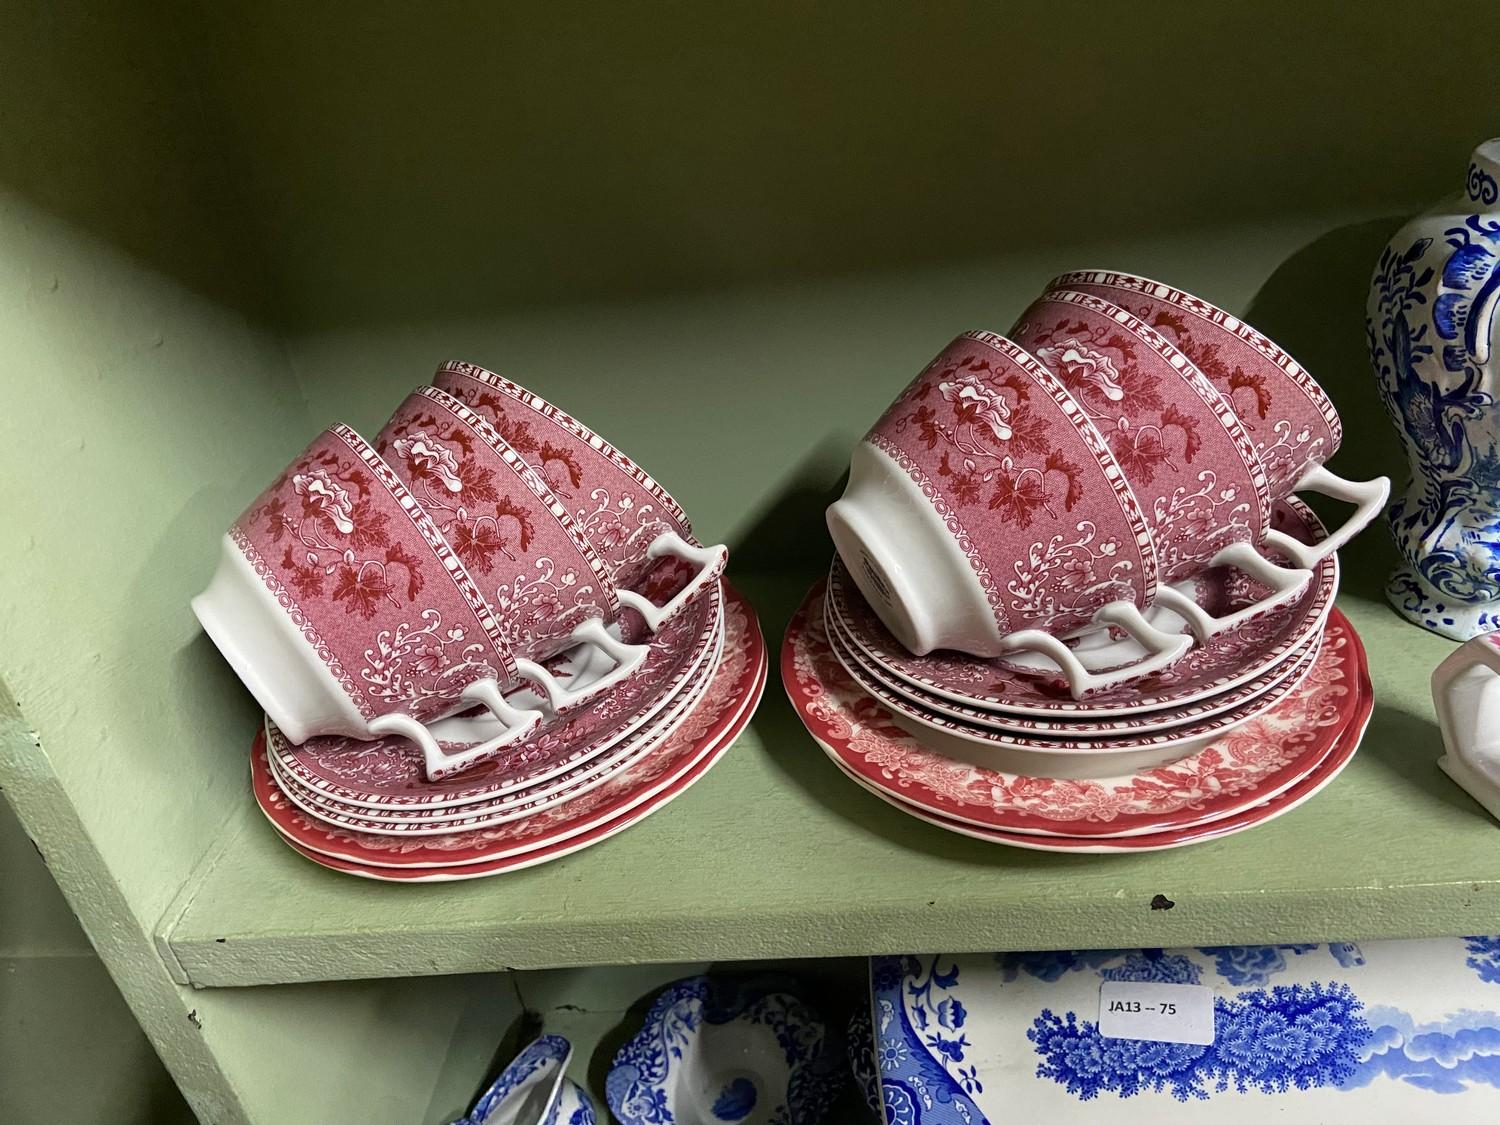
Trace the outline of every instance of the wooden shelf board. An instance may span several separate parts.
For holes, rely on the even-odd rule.
[[[282,845],[267,824],[252,823],[227,843],[219,859],[180,900],[186,904],[162,938],[193,983],[210,986],[578,965],[851,955],[936,948],[952,951],[1361,939],[1493,931],[1500,926],[1500,851],[1495,824],[1435,767],[1439,743],[1425,678],[1452,643],[1405,625],[1357,579],[1339,602],[1369,646],[1378,704],[1365,744],[1345,773],[1313,801],[1254,831],[1204,845],[1138,856],[1071,856],[1018,851],[959,837],[909,818],[845,781],[800,727],[774,677],[752,726],[718,767],[687,795],[618,837],[563,860],[506,876],[455,885],[395,887],[342,876],[307,863]],[[759,610],[773,646],[812,575],[737,577]],[[1157,895],[1175,905],[1154,910]]]

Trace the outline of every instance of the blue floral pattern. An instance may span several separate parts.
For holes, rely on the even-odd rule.
[[[469,1115],[456,1121],[452,1125],[485,1125],[509,1097],[531,1081],[544,1068],[566,1066],[572,1051],[571,1043],[564,1037],[546,1034],[524,1048],[476,1102]]]
[[[1469,936],[1464,939],[1467,956],[1465,962],[1467,966],[1475,971],[1481,981],[1500,984],[1500,936]]]
[[[1346,984],[1314,982],[1243,991],[1234,999],[1215,997],[1215,1043],[1209,1046],[1104,1038],[1094,1023],[1067,1012],[1061,1017],[1044,1008],[1027,1034],[1042,1059],[1036,1075],[1059,1083],[1082,1100],[1091,1100],[1106,1092],[1129,1098],[1146,1091],[1166,1092],[1179,1101],[1208,1098],[1210,1090],[1278,1092],[1338,1085],[1357,1071],[1361,1048],[1371,1039],[1372,1029],[1361,1014],[1362,1004]]]
[[[1372,282],[1366,333],[1382,398],[1407,450],[1413,476],[1404,494],[1392,504],[1387,516],[1406,565],[1392,579],[1387,595],[1406,616],[1449,636],[1466,637],[1500,626],[1491,604],[1500,599],[1500,418],[1491,389],[1496,377],[1489,349],[1500,301],[1500,222],[1493,212],[1480,211],[1450,218],[1439,243],[1433,219],[1420,220],[1403,230],[1381,254]],[[1478,209],[1495,205],[1494,178],[1476,163],[1469,170],[1469,203]]]
[[[724,1121],[742,1120],[763,1097],[777,1099],[769,1113],[769,1125],[816,1125],[839,1092],[843,1074],[827,1045],[824,1024],[810,1008],[779,988],[784,982],[739,982],[699,977],[681,981],[664,991],[653,1004],[639,1033],[619,1050],[606,1080],[606,1098],[614,1114],[624,1125],[675,1125],[671,1074],[674,1064],[682,1062],[704,1024],[722,1025],[741,1020],[770,1030],[782,1052],[789,1072],[785,1091],[761,1089],[746,1076],[715,1093],[714,1112]]]
[[[1217,973],[1231,984],[1239,986],[1269,983],[1271,976],[1286,969],[1287,964],[1284,953],[1305,954],[1319,947],[1315,944],[1285,944],[1281,945],[1204,947],[1200,951],[1214,958]]]
[[[880,1083],[888,1122],[917,1125],[989,1125],[971,1098],[983,1089],[976,1067],[965,1059],[971,1044],[963,1028],[968,1015],[956,996],[949,995],[960,983],[957,965],[938,957],[920,958],[908,956],[875,958],[872,962]]]

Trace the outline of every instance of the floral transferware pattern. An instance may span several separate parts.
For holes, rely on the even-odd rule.
[[[892,674],[928,692],[969,706],[1021,716],[1080,719],[1127,718],[1148,710],[1184,705],[1228,691],[1276,666],[1320,631],[1338,587],[1338,559],[1332,555],[1320,561],[1306,592],[1298,600],[1195,647],[1170,668],[1079,700],[1073,699],[1064,683],[1018,668],[1002,659],[987,659],[941,650],[920,657],[911,653],[894,638],[860,594],[838,559],[833,563],[830,588],[833,608],[854,647]],[[1196,579],[1197,601],[1214,614],[1263,598],[1267,590],[1236,569],[1215,568]],[[1307,506],[1293,497],[1277,505],[1277,527],[1307,543],[1324,538],[1324,528]]]
[[[1218,695],[1183,706],[1136,712],[1127,710],[1120,717],[1071,721],[1061,716],[1038,719],[968,706],[929,692],[889,671],[858,646],[835,606],[832,592],[836,580],[831,575],[824,605],[825,620],[842,662],[855,661],[859,672],[874,680],[883,690],[900,696],[907,704],[964,723],[1003,732],[1049,738],[1061,737],[1096,738],[1182,728],[1229,713],[1284,682],[1292,673],[1301,657],[1318,644],[1316,635],[1290,651],[1283,660],[1260,675]]]
[[[611,575],[571,516],[538,473],[517,454],[484,419],[441,390],[424,386],[410,395],[377,436],[374,443],[436,523],[500,615],[503,635],[516,654],[542,660],[565,643],[573,629],[589,619],[611,620],[620,611]]]
[[[1251,436],[1268,478],[1273,498],[1288,495],[1308,467],[1326,462],[1338,449],[1342,436],[1341,421],[1331,401],[1309,373],[1274,342],[1223,310],[1187,292],[1133,275],[1102,271],[1063,274],[1049,283],[1048,291],[1076,291],[1091,294],[1128,310],[1179,349],[1203,372],[1226,399]]]
[[[624,770],[575,799],[543,809],[533,816],[487,828],[434,837],[395,837],[356,832],[313,818],[292,804],[275,784],[266,765],[261,738],[252,757],[252,776],[257,802],[279,832],[311,851],[374,866],[444,867],[493,860],[543,847],[590,830],[638,806],[688,771],[703,751],[705,740],[734,723],[743,704],[759,696],[764,644],[756,621],[741,597],[732,593],[725,601],[725,651],[701,703],[675,725],[652,731],[652,748]]]
[[[1010,341],[990,332],[969,332],[956,339],[906,387],[865,438],[894,461],[924,493],[966,555],[1002,633],[1030,627],[1063,630],[1087,623],[1101,605],[1119,600],[1145,605],[1155,594],[1158,568],[1143,513],[1113,457],[1052,373]]]
[[[637,1034],[616,1054],[606,1081],[606,1098],[615,1117],[624,1125],[710,1125],[690,1107],[708,1101],[713,1121],[739,1122],[754,1114],[765,1125],[818,1125],[840,1091],[844,1075],[821,1017],[777,979],[741,981],[700,976],[675,983],[657,997]],[[739,1033],[732,1058],[700,1058],[710,1029],[721,1029],[719,1035]],[[770,1046],[771,1055],[760,1055],[756,1046]],[[693,1087],[693,1083],[715,1082],[707,1089]]]
[[[717,587],[672,620],[652,639],[649,653],[638,670],[610,692],[570,711],[545,718],[533,735],[513,745],[491,762],[437,781],[427,781],[420,751],[408,740],[397,737],[379,739],[315,738],[277,753],[278,767],[297,782],[333,799],[365,807],[453,806],[491,799],[540,780],[633,733],[679,693],[714,640],[724,608],[724,595]]]
[[[669,493],[639,466],[576,419],[526,389],[476,365],[455,361],[443,364],[432,382],[489,422],[513,449],[541,472],[553,492],[568,506],[575,520],[609,567],[618,588],[635,588],[655,564],[645,553],[652,541],[665,531],[674,531],[694,543],[687,515]]]
[[[1387,596],[1406,618],[1449,637],[1466,639],[1500,627],[1500,405],[1495,392],[1500,366],[1493,352],[1500,323],[1500,210],[1494,197],[1494,173],[1500,165],[1500,142],[1490,140],[1473,155],[1466,199],[1415,219],[1394,236],[1376,265],[1367,306],[1368,343],[1379,390],[1407,454],[1412,477],[1386,514],[1404,563],[1388,585]]]
[[[1478,1008],[1464,974],[1464,943],[1483,939],[1438,940],[1165,950],[1147,949],[983,955],[913,955],[871,959],[871,992],[877,1016],[879,1075],[886,1092],[887,1119],[934,1125],[994,1120],[1071,1120],[1087,1102],[1089,1118],[1148,1123],[1210,1119],[1242,1123],[1271,1119],[1414,1121],[1459,1113],[1463,1120],[1489,1120],[1500,1097],[1500,1014]],[[1103,980],[1200,984],[1214,989],[1214,1041],[1206,1046],[1104,1037],[1093,1020]]]
[[[451,1125],[489,1125],[505,1107],[505,1103],[520,1091],[543,1081],[551,1081],[553,1088],[551,1097],[556,1098],[556,1087],[563,1081],[562,1073],[572,1055],[572,1045],[565,1037],[546,1034],[527,1045],[476,1102],[468,1115],[456,1121]],[[517,1111],[513,1105],[507,1114],[513,1116]]]
[[[979,719],[952,716],[926,707],[885,685],[856,659],[836,617],[827,612],[825,595],[824,624],[830,650],[856,685],[895,716],[978,745],[991,745],[999,748],[1049,752],[1090,752],[1136,750],[1166,746],[1209,737],[1217,732],[1227,732],[1275,706],[1297,689],[1312,667],[1319,648],[1316,643],[1309,645],[1288,661],[1287,674],[1262,693],[1244,700],[1236,707],[1213,716],[1163,730],[1127,730],[1115,733],[1087,731],[1077,736],[1052,730],[1016,731],[990,724],[986,712],[972,712]]]
[[[1011,334],[1056,374],[1104,436],[1146,512],[1164,583],[1196,576],[1220,550],[1237,542],[1259,543],[1269,525],[1271,502],[1268,479],[1250,437],[1223,397],[1191,361],[1145,323],[1108,302],[1084,293],[1049,293],[1025,310]]]
[[[451,711],[466,685],[486,678],[513,685],[517,667],[495,615],[430,518],[372,447],[347,426],[334,426],[322,434],[240,515],[229,535],[367,720],[400,711],[425,719]]]
[[[783,681],[801,720],[832,759],[864,781],[906,803],[959,822],[1020,833],[1117,836],[1206,821],[1264,802],[1306,775],[1308,763],[1325,756],[1370,697],[1363,647],[1345,618],[1334,612],[1319,655],[1300,690],[1276,707],[1180,762],[1108,781],[1028,777],[966,764],[931,751],[895,723],[887,709],[855,685],[829,648],[822,615],[822,584],[812,590],[789,626],[782,652]]]
[[[276,762],[288,745],[275,725],[267,724],[268,758],[275,783],[292,804],[315,819],[360,832],[397,836],[432,836],[484,828],[529,817],[553,805],[574,800],[618,774],[649,751],[678,720],[703,700],[721,653],[722,633],[716,644],[694,671],[692,680],[665,710],[605,751],[590,754],[580,747],[578,763],[534,786],[517,789],[490,800],[449,807],[419,810],[417,817],[385,817],[381,812],[329,801],[283,774]]]

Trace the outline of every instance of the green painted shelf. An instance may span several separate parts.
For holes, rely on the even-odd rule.
[[[1206,845],[1137,856],[1061,856],[1000,848],[950,834],[902,815],[843,779],[799,726],[774,676],[750,729],[716,769],[682,798],[619,837],[555,863],[501,877],[448,886],[387,886],[325,872],[291,853],[257,815],[233,827],[213,863],[187,888],[160,938],[189,981],[202,986],[578,965],[850,955],[917,949],[972,950],[1297,941],[1487,932],[1500,928],[1500,842],[1495,825],[1435,768],[1439,744],[1425,678],[1452,643],[1402,624],[1372,590],[1374,573],[1349,575],[1340,602],[1368,645],[1378,704],[1365,744],[1343,776],[1310,803],[1257,830]],[[758,609],[773,646],[812,575],[738,578]]]

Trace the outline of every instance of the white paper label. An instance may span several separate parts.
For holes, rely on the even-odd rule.
[[[1213,989],[1204,985],[1117,981],[1108,981],[1101,984],[1098,1028],[1101,1037],[1145,1040],[1187,1044],[1210,1045],[1214,1042]]]

